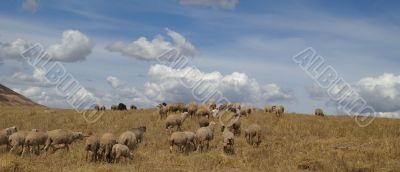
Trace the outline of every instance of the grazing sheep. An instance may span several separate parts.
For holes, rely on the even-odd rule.
[[[188,131],[184,131],[184,134],[185,132],[187,139],[188,137],[188,146],[192,147],[191,148],[191,150],[196,150],[196,144],[195,140],[196,136],[194,132]],[[188,148],[189,150],[189,147]]]
[[[18,131],[17,127],[15,126],[11,126],[13,127],[4,128],[6,129],[1,130],[0,134],[4,134],[8,136],[9,136],[14,133]]]
[[[180,115],[169,115],[166,119],[166,125],[165,125],[167,130],[176,126],[177,126],[177,130],[181,130],[181,127],[183,123],[187,117],[188,116],[188,112],[184,112]]]
[[[246,140],[248,144],[253,145],[259,145],[261,142],[261,127],[257,124],[251,124],[249,127],[244,130]]]
[[[222,141],[223,145],[223,149],[224,153],[229,154],[234,154],[234,133],[233,133],[227,128],[226,127],[222,133],[222,137],[223,139]]]
[[[205,146],[207,147],[207,150],[209,150],[209,145],[211,140],[213,140],[214,136],[214,128],[216,124],[216,123],[212,121],[209,126],[205,127],[203,127],[199,128],[196,132],[196,143],[198,147],[197,150],[200,150],[202,153]]]
[[[19,149],[17,148],[22,147],[22,149],[25,142],[25,138],[28,133],[28,131],[19,131],[17,132],[16,132],[12,134],[8,137],[8,142],[11,147],[10,152],[14,152],[14,150]]]
[[[6,128],[2,130],[1,129],[0,136],[0,146],[2,145],[6,145],[7,149],[9,149],[9,145],[10,147],[8,140],[9,136],[18,131],[17,127],[13,126],[13,127]]]
[[[100,139],[100,143],[99,154],[102,158],[104,162],[105,161],[111,162],[112,158],[111,154],[112,148],[117,142],[115,135],[111,133],[105,133]]]
[[[200,116],[199,122],[199,126],[202,127],[207,127],[209,124],[210,123],[208,118],[203,116],[201,118]]]
[[[95,161],[99,160],[99,154],[100,142],[100,138],[96,135],[91,135],[86,139],[85,146],[86,155],[85,158],[87,162],[89,159],[89,153],[90,155],[90,161]]]
[[[264,109],[266,113],[272,113],[273,111],[273,106],[267,105],[267,107],[266,105]]]
[[[182,112],[187,112],[188,110],[188,109],[184,103],[174,103],[176,104],[171,104],[167,105],[168,111],[169,113]]]
[[[206,106],[202,105],[204,106],[200,106],[196,112],[196,116],[199,117],[204,116],[208,118],[209,118],[210,114],[210,111],[209,110]]]
[[[34,153],[34,150],[32,149],[36,148],[36,153],[38,154],[40,150],[40,146],[45,146],[48,136],[49,135],[45,132],[39,131],[29,131],[25,138],[23,151],[22,154],[23,155],[24,155],[28,149],[31,154]]]
[[[141,127],[133,128],[132,128],[127,131],[130,131],[134,133],[135,133],[137,141],[137,143],[141,143],[145,132],[146,132],[147,129],[146,126],[139,126]]]
[[[173,132],[170,137],[168,141],[169,141],[170,149],[171,154],[173,150],[173,146],[175,146],[177,147],[176,151],[185,152],[189,151],[188,150],[189,140],[187,133],[186,135],[185,132]]]
[[[121,111],[123,110],[127,110],[127,108],[125,104],[121,103],[120,104],[119,102],[118,107],[117,109]]]
[[[277,117],[282,117],[284,113],[284,107],[281,105],[275,105],[277,106],[273,106],[273,111]]]
[[[136,134],[134,132],[130,131],[124,131],[126,132],[122,133],[118,139],[118,143],[121,144],[128,146],[128,147],[130,150],[134,150],[137,146],[137,141]]]
[[[58,129],[50,131],[47,132],[48,136],[46,143],[45,149],[46,151],[51,147],[54,151],[55,145],[64,145],[64,147],[62,147],[68,151],[69,151],[69,145],[73,143],[76,140],[81,140],[85,137],[84,136],[82,132],[75,132],[68,130],[60,129]]]
[[[315,116],[325,116],[325,115],[322,109],[320,108],[316,108],[315,111]]]
[[[198,105],[194,102],[190,103],[187,107],[188,111],[190,117],[192,117],[196,114],[198,107]]]
[[[167,107],[161,104],[159,106],[159,111],[160,119],[166,118],[167,117],[168,109]]]
[[[113,158],[113,161],[114,163],[118,163],[119,162],[121,157],[124,157],[126,161],[126,158],[129,158],[131,161],[133,158],[133,153],[131,153],[128,147],[128,146],[121,144],[116,144],[114,145],[113,145],[112,149],[111,154]]]

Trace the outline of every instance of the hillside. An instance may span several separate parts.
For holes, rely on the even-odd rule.
[[[12,90],[8,88],[1,84],[0,85],[0,106],[40,106],[40,105]]]
[[[100,120],[92,124],[87,124],[81,115],[74,110],[63,110],[55,109],[51,111],[47,111],[41,108],[26,108],[4,107],[0,113],[0,128],[16,125],[22,130],[29,130],[33,128],[46,131],[61,128],[87,133],[92,132],[98,135],[108,132],[114,132],[117,136],[131,127],[146,125],[148,129],[141,144],[135,152],[133,160],[123,161],[117,164],[97,163],[91,163],[85,162],[84,140],[78,141],[70,146],[70,152],[60,150],[54,153],[29,156],[22,158],[16,155],[4,152],[4,148],[0,149],[0,171],[94,171],[98,172],[125,171],[355,171],[361,172],[374,171],[398,171],[400,167],[400,144],[399,139],[400,127],[400,120],[394,119],[376,119],[369,127],[359,128],[352,117],[337,117],[333,116],[317,117],[309,115],[287,114],[279,121],[271,114],[258,111],[248,117],[241,118],[242,129],[242,135],[235,138],[235,155],[225,155],[222,151],[220,125],[215,130],[215,137],[211,144],[211,150],[205,153],[193,152],[186,155],[169,151],[168,138],[169,134],[165,129],[165,121],[158,118],[158,113],[157,109],[131,110],[122,112],[107,110]],[[258,147],[252,147],[245,143],[243,129],[253,123],[259,123],[262,127],[262,144]],[[188,118],[182,126],[183,130],[194,131],[198,128],[198,118]]]

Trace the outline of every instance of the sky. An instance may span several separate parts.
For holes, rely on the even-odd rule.
[[[182,80],[192,82],[199,78],[211,84],[209,91],[216,90],[231,102],[237,102],[262,108],[267,104],[284,104],[287,112],[312,113],[317,106],[323,108],[327,114],[341,114],[345,113],[329,94],[292,59],[295,55],[310,47],[330,66],[346,81],[354,92],[382,117],[400,117],[400,57],[400,2],[396,1],[371,0],[335,1],[299,0],[277,1],[233,0],[155,0],[143,1],[129,0],[111,1],[99,0],[95,1],[59,0],[2,0],[0,6],[0,83],[46,106],[58,108],[72,108],[65,95],[59,93],[55,84],[48,81],[48,71],[29,65],[21,55],[24,50],[37,43],[42,45],[52,61],[62,64],[66,72],[72,75],[84,89],[77,93],[95,97],[98,104],[109,106],[121,102],[129,105],[134,104],[141,107],[152,107],[162,102],[187,102],[203,100],[194,94],[198,90],[181,83]],[[187,57],[189,65],[179,68],[157,60],[160,55],[172,49],[177,50],[182,57]],[[194,74],[187,76],[188,70]]]

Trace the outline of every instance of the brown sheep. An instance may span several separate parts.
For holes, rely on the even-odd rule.
[[[111,155],[112,153],[113,161],[114,163],[118,163],[119,162],[121,157],[124,157],[126,161],[126,158],[129,158],[131,160],[133,159],[133,155],[130,151],[128,147],[128,146],[121,144],[115,144],[114,146],[113,144]]]
[[[112,148],[116,143],[117,145],[117,140],[114,134],[110,133],[105,133],[100,139],[100,143],[99,154],[102,158],[104,162],[105,161],[111,162],[112,158],[111,154]]]
[[[85,158],[87,162],[89,159],[89,153],[90,155],[90,161],[98,161],[100,156],[99,155],[100,142],[100,138],[96,135],[91,135],[86,139],[85,148],[86,154]]]
[[[179,131],[181,130],[181,127],[183,123],[187,117],[188,116],[188,112],[184,112],[180,115],[169,115],[166,120],[166,124],[165,125],[167,130],[171,128],[174,128],[176,126]]]
[[[127,132],[122,133],[118,139],[118,143],[121,144],[128,146],[128,147],[130,150],[134,150],[137,146],[137,140],[136,135],[135,133],[130,131],[125,131]]]
[[[167,117],[168,109],[167,107],[161,104],[157,107],[159,107],[159,111],[160,119],[166,118]]]
[[[257,124],[251,124],[249,127],[244,130],[246,140],[248,144],[253,145],[259,145],[261,142],[261,127]]]
[[[141,143],[145,132],[146,132],[147,129],[146,126],[142,126],[135,128],[131,128],[128,130],[134,133],[135,133],[137,141],[137,143]]]
[[[224,153],[229,154],[234,154],[234,133],[233,133],[227,128],[225,128],[222,134],[223,141],[222,139],[222,141]]]
[[[216,124],[215,122],[210,122],[210,125],[206,127],[202,127],[197,130],[196,133],[196,138],[197,150],[203,152],[204,148],[205,147],[206,147],[208,151],[210,146],[209,146],[211,141],[213,140],[214,136],[214,128]]]
[[[58,129],[50,131],[47,132],[48,136],[46,143],[45,149],[46,151],[51,147],[52,147],[54,151],[54,146],[57,145],[64,145],[64,147],[62,147],[68,151],[69,151],[69,145],[75,141],[76,140],[81,140],[85,137],[82,132],[75,132],[68,130],[61,129]]]
[[[198,105],[194,102],[190,103],[187,107],[188,111],[190,117],[192,117],[196,114],[198,107]]]
[[[264,109],[266,113],[272,113],[273,111],[273,106],[267,105],[267,107],[266,105]]]
[[[284,107],[281,105],[275,105],[277,106],[273,106],[273,113],[275,113],[276,117],[282,117],[284,113]]]
[[[43,145],[43,147],[45,146],[48,136],[46,132],[38,131],[29,131],[25,138],[24,148],[22,154],[23,156],[29,148],[29,150],[30,153],[34,153],[34,150],[32,149],[36,148],[36,153],[38,154],[40,150],[40,146]]]
[[[315,116],[325,116],[324,112],[323,111],[321,108],[316,108],[315,110],[315,114],[314,112]]]
[[[189,144],[189,139],[185,133],[186,132],[173,132],[169,138],[170,153],[171,151],[171,154],[173,150],[173,146],[175,146],[177,147],[176,151],[178,151],[178,150],[183,153],[188,151],[188,147],[190,143]]]

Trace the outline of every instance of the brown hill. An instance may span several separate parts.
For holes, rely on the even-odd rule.
[[[43,106],[36,103],[22,95],[0,84],[0,106]]]

